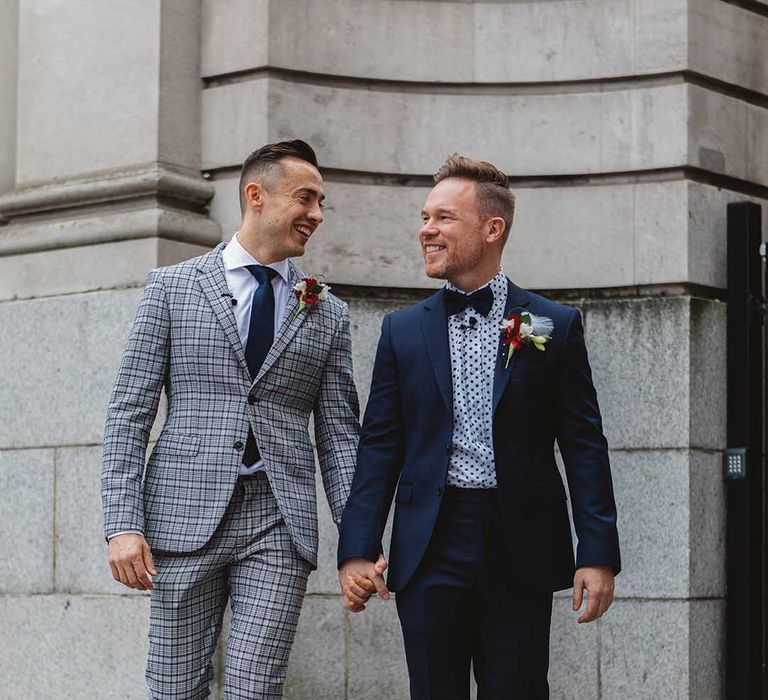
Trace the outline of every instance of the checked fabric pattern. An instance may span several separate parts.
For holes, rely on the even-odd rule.
[[[147,682],[152,700],[206,699],[213,674],[211,659],[221,627],[227,598],[231,598],[232,620],[227,642],[224,693],[228,700],[244,700],[281,698],[288,662],[311,566],[294,548],[264,473],[258,473],[253,477],[240,480],[222,522],[209,542],[198,552],[178,554],[155,552],[155,561],[158,571],[151,596]]]
[[[350,488],[359,433],[357,393],[353,382],[348,308],[334,296],[297,315],[298,300],[291,294],[283,323],[257,376],[251,381],[230,300],[221,256],[222,244],[206,255],[150,273],[110,398],[106,420],[102,477],[102,503],[106,536],[124,530],[141,530],[154,550],[188,553],[206,545],[221,521],[234,489],[249,427],[253,430],[277,504],[296,550],[315,567],[317,559],[317,513],[313,452],[308,430],[310,413],[314,413],[316,445],[323,482],[334,522],[338,524]],[[146,446],[163,388],[168,398],[168,416],[144,471]],[[292,283],[297,283],[303,275],[290,263]]]

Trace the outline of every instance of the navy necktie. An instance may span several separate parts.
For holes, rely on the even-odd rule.
[[[494,298],[493,293],[490,286],[486,286],[470,294],[465,294],[444,287],[444,299],[447,311],[447,315],[450,316],[461,312],[468,306],[472,306],[480,314],[486,318],[492,306]]]
[[[274,338],[275,299],[271,280],[278,273],[273,269],[259,265],[250,265],[246,267],[258,282],[258,286],[253,295],[252,301],[248,335],[245,351],[246,361],[252,380],[256,377],[272,345]],[[251,466],[260,460],[260,454],[253,434],[250,429],[242,461],[244,465]]]

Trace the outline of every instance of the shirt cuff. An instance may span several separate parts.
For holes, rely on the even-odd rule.
[[[111,534],[107,537],[107,541],[108,541],[117,536],[125,534],[136,534],[141,535],[145,534],[141,531],[135,530],[124,530],[126,531],[121,531]]]

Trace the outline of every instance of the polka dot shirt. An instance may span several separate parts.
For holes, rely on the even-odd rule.
[[[488,284],[494,295],[493,305],[486,318],[470,307],[448,318],[449,342],[452,373],[454,425],[447,481],[448,485],[464,488],[497,488],[493,443],[493,387],[496,358],[499,351],[500,329],[507,293],[507,280],[504,272],[500,271]],[[448,282],[447,288],[461,292]]]

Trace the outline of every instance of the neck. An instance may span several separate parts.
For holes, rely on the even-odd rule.
[[[486,285],[498,274],[500,267],[498,263],[491,269],[474,269],[458,275],[447,280],[461,291],[466,293],[470,293]]]
[[[274,250],[270,244],[261,233],[252,226],[248,227],[244,222],[237,234],[237,238],[239,242],[248,253],[262,265],[267,265],[285,260],[285,256]]]

